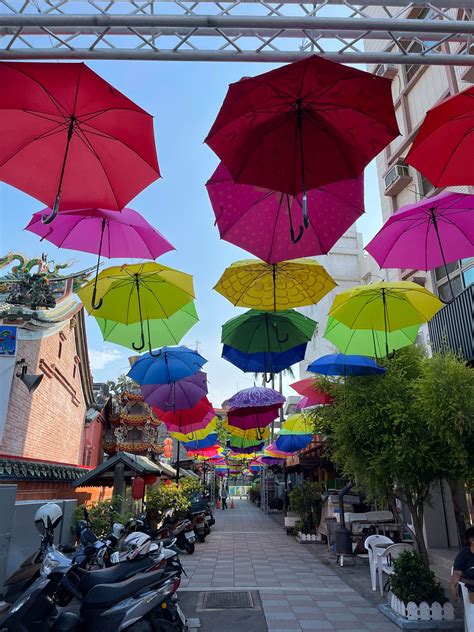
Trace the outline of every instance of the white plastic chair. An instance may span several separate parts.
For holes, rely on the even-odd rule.
[[[377,558],[378,556],[376,552],[373,548],[376,544],[393,544],[393,540],[388,537],[381,535],[372,535],[367,537],[364,543],[365,548],[368,552],[369,560],[369,567],[370,571],[372,591],[376,591],[377,587]]]
[[[464,582],[460,581],[459,585],[461,588],[461,592],[463,600],[464,608],[464,612],[465,632],[474,632],[474,604],[470,602],[469,596],[469,592]]]
[[[405,550],[413,550],[411,545],[404,543],[399,543],[397,544],[393,544],[385,549],[384,549],[382,553],[377,555],[377,563],[379,582],[380,594],[382,597],[384,593],[383,572],[390,576],[393,572],[392,562]]]

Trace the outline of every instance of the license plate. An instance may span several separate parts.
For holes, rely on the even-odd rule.
[[[176,607],[177,613],[180,619],[184,626],[186,626],[186,618],[184,614],[180,608],[179,605],[176,605]]]
[[[190,531],[192,532],[185,532],[185,536],[189,542],[194,542],[196,538],[195,535],[194,531]]]

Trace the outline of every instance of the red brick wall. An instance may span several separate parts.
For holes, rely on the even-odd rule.
[[[102,461],[102,433],[103,429],[102,425],[98,419],[90,423],[85,427],[82,450],[82,459],[80,464],[92,467],[97,467]]]
[[[85,405],[82,394],[74,332],[68,322],[62,331],[38,340],[18,340],[17,359],[25,358],[30,374],[44,374],[43,380],[34,393],[30,395],[25,386],[17,377],[13,378],[7,415],[3,437],[0,443],[0,454],[35,458],[74,465],[82,462],[82,442],[85,414]]]

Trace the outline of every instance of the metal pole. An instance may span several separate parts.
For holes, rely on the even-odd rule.
[[[177,472],[176,477],[176,483],[179,488],[180,470],[180,442],[178,439],[177,444],[177,453],[176,468]]]

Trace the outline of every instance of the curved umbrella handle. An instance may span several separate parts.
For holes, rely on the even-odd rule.
[[[58,213],[59,205],[59,195],[58,195],[55,201],[55,203],[52,212],[48,215],[42,215],[41,220],[41,222],[45,225],[50,224],[54,220]]]
[[[96,298],[97,290],[96,285],[93,290],[91,305],[93,310],[98,310],[103,304],[103,300],[104,299],[100,298],[97,303],[96,302]]]
[[[273,378],[272,373],[269,374],[269,378],[267,380],[266,374],[265,372],[264,377],[265,383],[271,383],[271,382]]]
[[[290,232],[292,243],[295,244],[299,242],[302,237],[304,233],[304,227],[300,225],[298,234],[295,239],[295,235],[293,227],[290,228]]]
[[[141,330],[141,334],[140,343],[141,344],[137,345],[133,342],[132,341],[132,346],[135,351],[139,351],[143,350],[145,346],[145,342],[143,328]]]

